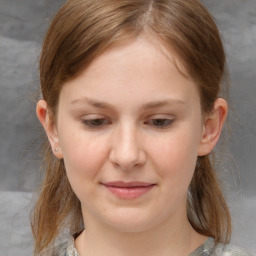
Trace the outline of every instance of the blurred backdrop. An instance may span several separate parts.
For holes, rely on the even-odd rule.
[[[38,71],[38,63],[42,39],[51,19],[51,18],[64,1],[60,0],[0,0],[0,154],[0,249],[7,255],[30,255],[32,248],[32,240],[29,224],[29,212],[34,201],[33,192],[38,188],[40,163],[40,142],[39,138],[41,130],[35,114],[35,104],[38,97],[39,86]],[[214,16],[223,38],[231,77],[231,90],[232,108],[230,112],[231,137],[228,144],[232,158],[228,154],[223,155],[223,167],[220,171],[221,176],[226,182],[225,189],[233,217],[234,227],[233,242],[256,252],[256,129],[256,0],[202,0]]]

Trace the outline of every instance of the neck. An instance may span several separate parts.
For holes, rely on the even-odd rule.
[[[195,232],[186,218],[186,220],[180,221],[175,220],[175,221],[163,223],[156,228],[140,232],[125,232],[119,231],[110,227],[103,226],[99,223],[91,220],[86,223],[90,223],[78,238],[76,239],[75,244],[78,251],[81,256],[128,256],[132,255],[149,256],[155,256],[159,255],[164,256],[169,256],[173,255],[178,256],[182,256],[187,255],[193,251],[203,243],[207,239]]]

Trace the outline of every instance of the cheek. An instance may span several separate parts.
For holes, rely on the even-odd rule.
[[[103,164],[106,156],[106,151],[104,147],[105,143],[101,140],[102,141],[98,141],[96,137],[95,139],[84,132],[83,129],[76,129],[73,134],[66,132],[61,134],[60,138],[60,142],[63,154],[64,161],[68,177],[69,177],[70,181],[75,180],[77,182],[81,182],[85,179],[92,180],[97,177],[97,175]],[[72,131],[72,128],[68,130]]]
[[[154,156],[153,159],[155,167],[159,175],[163,179],[168,180],[172,185],[170,186],[176,187],[180,185],[188,186],[192,178],[194,172],[197,156],[197,141],[193,135],[185,130],[183,132],[180,130],[172,136],[170,136],[161,141],[161,143],[150,147],[152,148],[151,155]]]

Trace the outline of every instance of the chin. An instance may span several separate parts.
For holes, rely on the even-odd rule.
[[[129,210],[125,210],[127,211],[122,213],[120,212],[112,216],[109,216],[109,218],[105,220],[105,224],[106,223],[112,228],[120,232],[130,233],[134,233],[143,232],[150,229],[154,227],[155,224],[154,221],[157,217],[146,217],[141,213],[129,212]]]

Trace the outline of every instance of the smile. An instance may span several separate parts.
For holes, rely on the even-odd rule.
[[[116,196],[121,199],[134,199],[139,197],[145,194],[151,190],[155,185],[155,184],[146,183],[142,182],[130,182],[126,183],[126,182],[119,181],[117,182],[103,183],[101,184],[105,186],[105,188]]]

